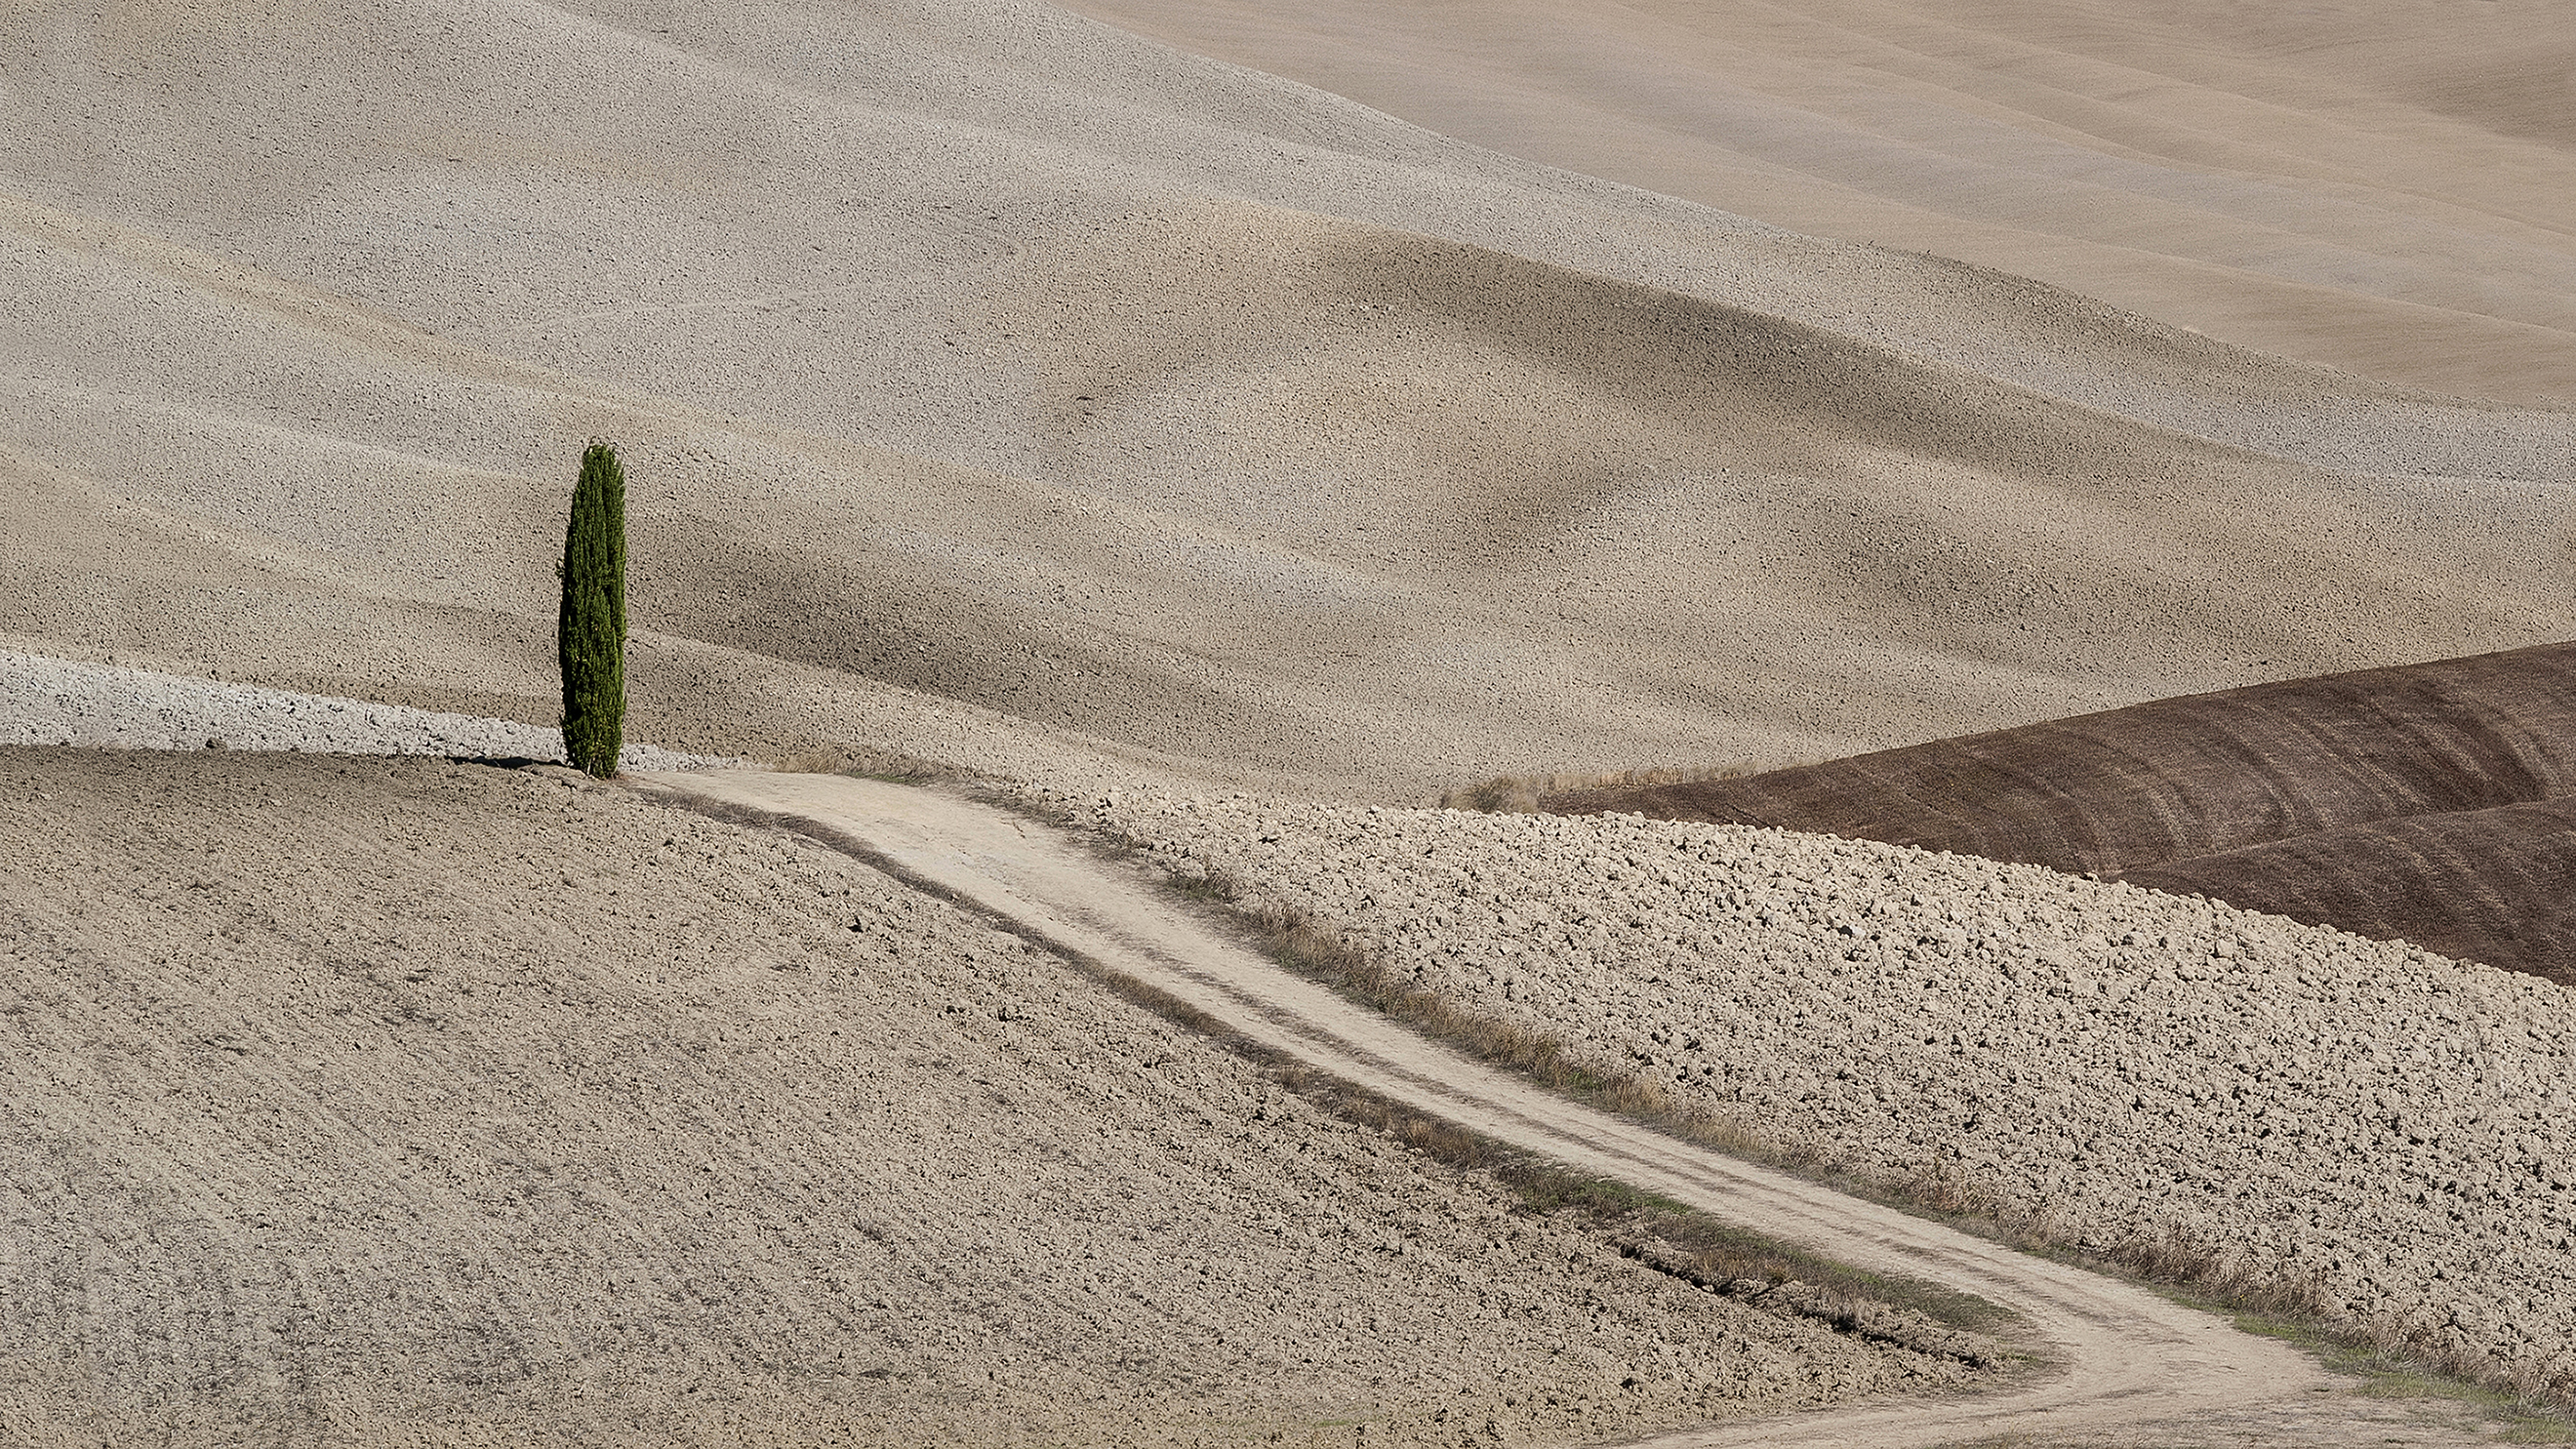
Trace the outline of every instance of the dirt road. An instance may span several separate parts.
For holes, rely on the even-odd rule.
[[[2322,1408],[2335,1382],[2303,1354],[2131,1285],[2046,1261],[1785,1175],[1724,1157],[1572,1102],[1451,1051],[1278,966],[1216,922],[1201,918],[1067,834],[946,792],[825,775],[741,772],[643,776],[642,786],[813,821],[863,842],[888,865],[1013,921],[1021,930],[1170,993],[1248,1036],[1367,1089],[1581,1169],[1628,1182],[1853,1264],[1947,1283],[2023,1313],[2061,1357],[2065,1371],[2037,1384],[1968,1401],[1901,1403],[1718,1427],[1655,1438],[1657,1449],[1771,1444],[1892,1446],[2184,1425]]]

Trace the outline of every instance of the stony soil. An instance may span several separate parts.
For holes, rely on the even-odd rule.
[[[2211,903],[1964,856],[1757,829],[1612,816],[1561,818],[1377,809],[1117,792],[1064,804],[1188,874],[1220,872],[1335,929],[1459,1007],[1559,1037],[1598,1069],[1663,1083],[1679,1104],[1733,1119],[1792,1156],[1973,1205],[2093,1252],[2205,1257],[2245,1278],[2314,1293],[2327,1311],[2508,1379],[2576,1386],[2576,1300],[2563,1277],[2576,1201],[2576,1002],[2552,983]]]
[[[415,759],[0,748],[0,1308],[0,1441],[14,1445],[1255,1443],[1560,1442],[1958,1380],[1955,1366],[1709,1296],[1589,1238],[1515,1212],[1492,1180],[1435,1167],[1286,1094],[1259,1069],[1114,998],[1071,968],[838,854],[670,809],[571,776]]]
[[[2171,894],[2194,894],[2382,940],[2404,939],[2446,954],[2576,984],[2576,644],[2562,644],[2162,700],[2109,712],[1728,779],[1581,786],[1541,795],[1530,781],[1493,781],[1472,804],[1509,807],[1498,795],[1560,813],[1619,812],[1836,835],[2095,873]]]

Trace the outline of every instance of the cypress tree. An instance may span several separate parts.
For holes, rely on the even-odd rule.
[[[584,452],[567,528],[558,634],[563,696],[563,733],[568,762],[592,775],[606,779],[618,773],[624,706],[624,647],[627,636],[625,596],[624,478],[614,446],[593,440]]]

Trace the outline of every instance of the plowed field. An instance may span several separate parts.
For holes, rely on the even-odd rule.
[[[2203,694],[1735,779],[1563,793],[1543,802],[1558,813],[1630,811],[1668,818],[1771,825],[2047,865],[2215,899],[2568,981],[2576,974],[2576,644],[2550,646]]]

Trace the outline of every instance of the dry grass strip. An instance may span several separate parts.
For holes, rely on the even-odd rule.
[[[1443,790],[1437,801],[1439,808],[1494,813],[1536,814],[1543,797],[1579,791],[1605,790],[1735,779],[1785,766],[1742,764],[1719,766],[1656,766],[1597,773],[1544,773],[1498,776],[1479,783]]]

